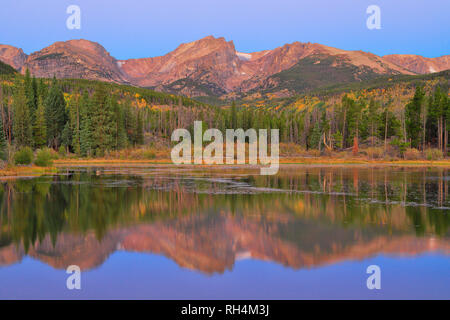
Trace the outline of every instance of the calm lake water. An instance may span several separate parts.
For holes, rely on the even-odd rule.
[[[439,168],[282,166],[277,176],[260,176],[257,168],[178,168],[161,165],[121,168],[81,168],[62,169],[60,175],[0,181],[0,299],[31,298],[48,299],[109,298],[170,299],[336,299],[425,298],[450,299],[450,202],[449,191],[450,169]],[[67,290],[66,284],[68,265],[78,265],[81,269],[81,290]],[[381,268],[381,290],[368,290],[366,268],[375,264]]]

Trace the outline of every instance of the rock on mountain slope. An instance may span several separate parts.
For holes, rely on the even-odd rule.
[[[1,53],[1,48],[6,46],[0,47],[0,59],[7,63],[8,61],[15,62],[15,64],[10,64],[24,73],[27,67],[31,74],[37,77],[53,77],[54,74],[57,78],[78,78],[117,82],[120,83],[129,83],[123,75],[118,65],[117,60],[110,56],[108,52],[100,45],[94,42],[83,40],[71,40],[64,42],[57,42],[39,51],[35,52],[28,56],[21,55],[22,50],[11,47],[5,50],[6,55]]]
[[[30,55],[22,68],[22,73],[26,67],[30,70],[30,73],[38,77],[50,77],[54,75],[58,78],[79,78],[124,83],[128,82],[119,68],[117,60],[112,57],[102,46],[97,43],[85,40],[72,40],[64,42],[57,42],[52,45]]]
[[[392,55],[387,55],[383,57],[386,60],[403,67],[407,69],[416,73],[422,74],[438,72],[450,69],[450,55],[445,55],[440,57],[432,58],[428,58],[417,55],[410,55],[394,54]]]
[[[333,48],[318,44],[296,42],[271,50],[249,53],[237,52],[232,41],[228,42],[223,38],[215,38],[210,36],[200,40],[181,45],[175,50],[162,57],[149,58],[120,61],[123,70],[128,76],[131,82],[141,86],[153,86],[162,90],[183,92],[189,95],[201,95],[201,90],[205,94],[219,94],[234,91],[245,92],[262,85],[265,80],[270,76],[292,67],[301,60],[312,55],[332,56],[339,57],[338,61],[361,68],[366,68],[372,70],[373,75],[384,74],[411,74],[413,73],[375,55],[360,51],[347,51]],[[331,67],[338,67],[337,63]]]
[[[18,70],[22,67],[25,62],[26,58],[27,60],[27,56],[23,51],[23,50],[12,46],[6,45],[1,45],[0,43],[0,61],[1,61],[11,66],[17,70]]]
[[[246,62],[246,65],[250,67],[253,71],[253,76],[241,84],[242,91],[248,91],[255,88],[279,86],[283,80],[283,76],[276,79],[277,85],[273,84],[268,84],[274,79],[270,76],[284,72],[303,63],[305,65],[314,57],[309,73],[304,73],[302,69],[298,77],[291,77],[288,82],[292,83],[298,80],[304,81],[308,81],[310,76],[319,76],[326,78],[332,73],[337,74],[337,76],[330,78],[330,81],[359,81],[385,74],[412,74],[412,72],[387,61],[373,54],[360,51],[348,51],[317,44],[295,42],[272,50],[249,54],[253,57]],[[344,67],[352,67],[345,70],[352,72],[352,76],[338,76],[344,69]],[[328,65],[328,69],[324,69],[320,64],[322,60],[328,60],[333,61]],[[361,76],[364,72],[365,76]]]
[[[4,45],[0,46],[0,60],[12,65],[23,73],[27,67],[32,74],[38,77],[81,78],[124,83],[192,96],[220,96],[231,93],[246,93],[253,90],[287,90],[297,92],[341,82],[361,81],[388,74],[411,74],[436,71],[448,68],[448,55],[434,60],[418,56],[414,59],[401,55],[381,57],[362,51],[348,51],[334,48],[319,44],[294,42],[271,50],[249,53],[237,52],[232,41],[209,36],[196,41],[182,44],[173,51],[163,56],[148,58],[121,60],[116,60],[98,43],[85,40],[72,40],[64,42],[58,42],[28,56],[20,49]],[[426,62],[427,66],[421,66]]]
[[[135,59],[120,61],[122,69],[132,83],[140,86],[149,87],[165,85],[169,84],[181,79],[190,79],[210,87],[214,92],[219,93],[231,90],[235,88],[235,78],[240,76],[239,63],[239,59],[236,53],[233,42],[228,42],[223,38],[214,38],[210,36],[194,42],[182,44],[173,51],[163,56],[151,58]]]
[[[320,88],[328,87],[334,85],[362,81],[373,79],[381,75],[375,70],[366,65],[362,65],[358,66],[351,63],[347,57],[338,55],[312,54],[302,59],[292,67],[288,69],[272,75],[262,80],[259,86],[252,90],[252,92],[271,93],[275,93],[279,96],[284,96],[299,92],[304,92]],[[389,69],[384,73],[393,74],[398,74],[396,70]]]

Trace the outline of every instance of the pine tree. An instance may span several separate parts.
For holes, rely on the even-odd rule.
[[[401,124],[399,120],[395,116],[393,112],[389,111],[389,102],[383,107],[383,111],[380,116],[380,122],[379,120],[380,125],[378,129],[378,136],[384,140],[384,146],[385,152],[387,149],[387,141],[388,137],[396,136],[400,137],[402,136],[401,129]]]
[[[143,125],[143,121],[141,113],[138,109],[136,119],[137,123],[136,128],[137,128],[136,137],[136,144],[140,145],[144,144],[144,138]]]
[[[135,113],[132,108],[129,100],[126,100],[124,106],[124,124],[128,140],[128,144],[133,146],[136,142],[136,137],[137,125],[136,127],[137,122],[136,118]],[[159,124],[158,123],[159,128],[159,132],[162,132],[163,128],[163,126],[161,122],[162,120],[162,116],[163,112],[159,111],[160,118],[161,120]]]
[[[230,128],[235,129],[237,129],[237,114],[236,105],[234,101],[232,102],[231,111],[231,119]]]
[[[7,145],[3,129],[3,120],[1,117],[1,113],[0,116],[0,159],[5,160],[7,159]]]
[[[349,131],[348,126],[348,117],[349,109],[351,109],[354,102],[352,99],[348,98],[347,94],[345,94],[342,98],[341,103],[342,123],[342,140],[341,144],[344,149],[347,145],[346,141],[347,143],[348,131]]]
[[[117,97],[114,97],[112,102],[113,104],[113,110],[115,119],[114,120],[115,124],[116,124],[114,140],[115,147],[116,151],[126,147],[127,145],[127,138],[125,129],[124,116],[122,108],[121,108],[117,102]]]
[[[69,121],[67,121],[62,132],[61,139],[61,145],[65,147],[66,151],[69,151],[71,146],[72,140],[72,130]]]
[[[47,144],[47,130],[45,114],[45,108],[43,102],[42,97],[39,97],[38,106],[36,112],[35,120],[34,123],[33,132],[34,146],[37,148],[41,148]]]
[[[32,129],[30,121],[30,116],[25,93],[25,87],[21,80],[18,77],[15,82],[15,87],[13,107],[14,119],[13,126],[13,130],[15,143],[19,146],[30,146],[32,142]]]
[[[309,136],[309,148],[314,149],[321,150],[322,140],[321,141],[323,131],[322,130],[320,121],[314,121],[311,116],[311,122],[315,123]],[[318,118],[322,117],[319,114]]]
[[[38,97],[39,99],[38,92],[38,84],[36,79],[33,75],[31,84],[32,90],[32,95],[34,99],[32,102],[33,108],[34,106],[34,111],[37,109],[38,105]]]
[[[405,111],[405,122],[407,137],[411,142],[411,147],[417,148],[421,140],[420,136],[422,129],[422,123],[421,119],[422,105],[424,102],[424,91],[419,85],[416,89],[414,96],[411,100],[406,106]]]
[[[374,145],[374,141],[376,134],[378,130],[379,120],[378,109],[378,105],[375,101],[374,99],[371,99],[369,104],[368,111],[368,115],[370,131],[371,146],[373,147]]]
[[[350,103],[347,116],[348,140],[348,145],[353,145],[353,150],[358,149],[359,140],[360,136],[361,112],[366,104],[364,100],[359,100],[355,101],[349,98]]]
[[[437,136],[438,148],[445,152],[446,146],[445,135],[446,137],[446,112],[447,114],[446,105],[447,93],[438,86],[434,93],[434,98],[429,97],[432,102],[430,107],[431,107],[435,120],[437,123]]]
[[[25,89],[26,100],[31,114],[34,112],[37,107],[36,102],[37,89],[36,85],[36,81],[34,77],[33,76],[33,81],[31,78],[30,73],[28,69],[26,69],[25,77],[24,81]]]
[[[443,123],[444,128],[443,129],[444,136],[443,147],[444,155],[447,156],[448,150],[450,122],[450,99],[448,96],[448,87],[444,90],[442,90],[441,95],[441,103],[442,107]]]
[[[46,109],[47,131],[49,145],[56,150],[61,142],[61,137],[66,121],[65,101],[62,90],[57,83],[54,77],[51,88],[46,99]]]
[[[69,100],[67,110],[68,108],[68,120],[69,126],[63,130],[63,140],[65,139],[65,145],[71,147],[76,154],[80,154],[80,100],[78,96],[79,89],[72,90],[72,98]],[[66,141],[68,138],[71,141]]]
[[[82,95],[80,102],[80,154],[84,156],[91,156],[93,152],[92,151],[92,120],[91,122],[92,117],[91,102],[88,93],[85,91]]]
[[[72,137],[72,141],[71,143],[76,154],[80,154],[81,148],[81,138],[80,140],[81,134],[81,120],[80,107],[78,103],[77,105],[77,111],[75,121],[73,124]]]
[[[97,154],[103,154],[104,151],[114,149],[114,133],[116,126],[114,122],[114,115],[111,96],[107,96],[104,85],[99,85],[94,93],[92,101],[94,113],[92,119],[92,126],[93,130],[92,134],[93,140],[93,147]]]
[[[41,100],[45,102],[48,94],[48,87],[46,83],[44,82],[43,78],[40,78],[38,83],[37,84],[37,97],[43,98]]]

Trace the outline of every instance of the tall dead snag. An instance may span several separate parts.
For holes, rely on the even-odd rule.
[[[354,156],[358,155],[359,150],[358,143],[358,138],[355,136],[354,138],[352,151]]]

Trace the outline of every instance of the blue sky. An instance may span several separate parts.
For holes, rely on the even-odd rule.
[[[450,54],[450,0],[444,0],[246,0],[108,0],[1,0],[0,11],[0,43],[13,45],[22,48],[28,54],[58,41],[83,38],[101,43],[117,59],[139,58],[162,55],[176,48],[180,43],[193,41],[208,35],[221,36],[234,41],[237,51],[250,52],[273,48],[296,41],[314,42],[349,50],[364,50],[380,55],[396,53],[417,54],[432,57]],[[366,8],[373,3],[381,8],[381,30],[369,30],[366,26]],[[74,4],[81,8],[81,30],[66,29],[67,7]]]

